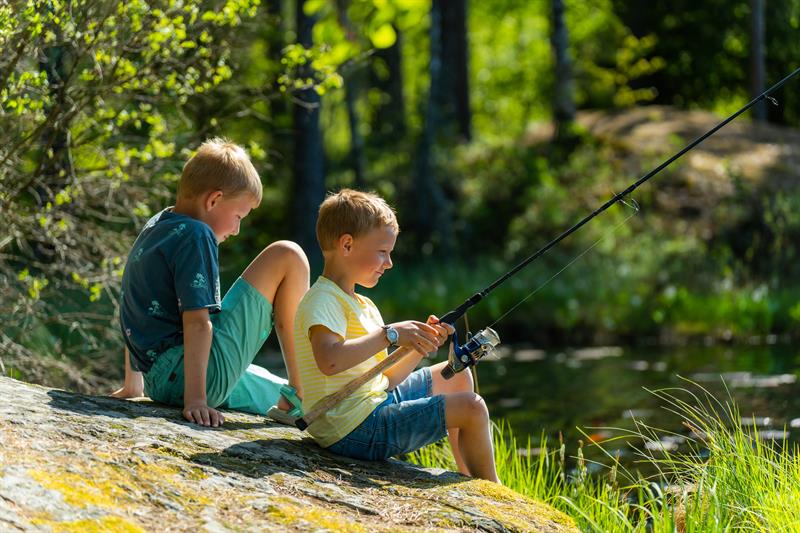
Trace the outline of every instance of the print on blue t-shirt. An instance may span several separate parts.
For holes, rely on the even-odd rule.
[[[161,353],[183,343],[182,311],[206,308],[213,314],[221,309],[218,261],[218,245],[212,230],[207,224],[187,216],[174,213],[167,209],[150,218],[135,242],[123,273],[120,307],[121,330],[131,354],[131,366],[138,371],[147,372]]]

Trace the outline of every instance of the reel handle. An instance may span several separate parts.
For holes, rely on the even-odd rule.
[[[442,379],[448,380],[454,377],[456,373],[457,373],[464,369],[457,370],[453,365],[458,364],[457,360],[460,349],[457,330],[453,332],[451,348],[448,354],[447,364],[442,369],[439,374],[444,378]],[[453,313],[456,311],[452,311],[448,315]]]
[[[455,372],[449,364],[442,368],[442,369],[440,373],[442,377],[446,380],[448,380],[455,376]]]

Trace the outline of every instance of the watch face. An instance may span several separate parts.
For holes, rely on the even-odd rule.
[[[393,328],[388,328],[386,331],[386,335],[387,339],[390,343],[395,344],[397,341],[399,337],[399,333]]]

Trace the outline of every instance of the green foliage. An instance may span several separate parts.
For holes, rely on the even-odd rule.
[[[714,108],[727,114],[749,100],[749,70],[751,35],[751,2],[747,0],[709,0],[701,4],[689,0],[648,2],[647,5],[615,0],[613,6],[620,19],[637,35],[647,32],[659,37],[647,57],[661,57],[665,67],[645,80],[658,88],[658,102],[688,106]],[[791,38],[800,26],[800,0],[776,0],[764,2],[766,84],[770,85],[795,69],[800,46],[797,39]],[[784,90],[778,97],[781,102],[781,108],[768,108],[772,119],[796,124],[800,107],[796,90]]]
[[[313,88],[321,95],[325,94],[328,90],[341,88],[342,84],[341,76],[337,74],[332,53],[326,48],[314,48],[308,49],[301,45],[289,45],[284,50],[284,55],[282,62],[287,67],[287,72],[278,78],[282,91],[300,91]],[[302,72],[306,65],[310,65],[313,77],[303,77]]]
[[[184,153],[178,153],[183,107],[192,96],[204,92],[232,78],[227,35],[254,14],[259,1],[233,0],[225,2],[186,3],[169,0],[154,2],[100,2],[93,0],[70,2],[30,0],[14,8],[0,7],[0,42],[5,52],[0,59],[0,223],[5,231],[0,246],[0,295],[11,311],[3,333],[3,345],[34,343],[31,333],[22,328],[24,320],[40,316],[73,330],[91,331],[99,313],[79,311],[90,303],[106,303],[100,308],[110,311],[134,224],[138,226],[161,204],[165,204]]]
[[[482,2],[470,5],[471,77],[475,129],[486,139],[507,139],[523,133],[532,120],[540,120],[550,116],[554,80],[550,42],[550,2],[538,0],[533,2],[509,3]],[[579,107],[602,108],[624,107],[653,100],[656,91],[650,86],[641,86],[640,79],[660,70],[664,65],[663,60],[652,54],[657,38],[650,34],[638,38],[623,24],[612,8],[610,0],[598,0],[591,2],[566,2],[567,23],[575,78],[576,103]]]
[[[765,57],[767,72],[767,83],[773,83],[797,67],[797,59],[800,55],[800,43],[794,38],[800,30],[800,0],[766,1],[765,6],[766,41],[765,45],[768,52]],[[800,91],[788,89],[782,91],[779,97],[780,107],[768,106],[768,112],[771,119],[794,125],[800,124]]]
[[[548,88],[553,82],[551,54],[549,44],[548,2],[540,1],[514,3],[478,2],[470,4],[469,20],[471,44],[471,93],[475,129],[485,138],[516,136],[524,131],[530,120],[549,115]]]
[[[580,107],[599,108],[627,107],[652,101],[658,93],[654,87],[641,85],[640,79],[660,71],[666,64],[661,57],[652,54],[659,39],[651,33],[638,37],[622,22],[613,9],[611,0],[596,0],[592,2],[571,2],[567,4],[568,24],[571,30],[572,54],[575,59],[576,101]]]

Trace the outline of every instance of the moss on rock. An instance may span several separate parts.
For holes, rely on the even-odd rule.
[[[448,531],[459,530],[577,532],[570,518],[546,505],[499,486],[453,473],[428,471],[399,461],[365,462],[338,457],[318,447],[302,433],[255,416],[226,412],[226,425],[217,429],[203,428],[183,421],[179,410],[146,402],[128,402],[111,398],[86,396],[25,384],[9,378],[0,378],[0,396],[14,399],[0,404],[0,435],[4,436],[0,456],[0,530],[104,531],[189,530],[231,531],[244,530],[336,531]]]

